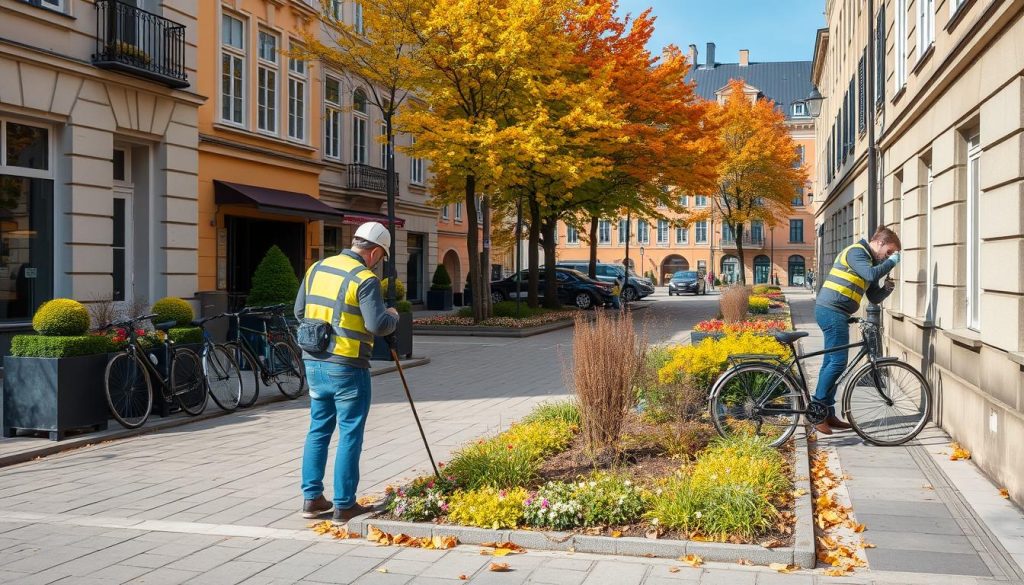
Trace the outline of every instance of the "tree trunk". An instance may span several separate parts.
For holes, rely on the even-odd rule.
[[[544,306],[547,308],[556,309],[560,307],[557,291],[557,278],[555,256],[557,244],[557,218],[553,217],[549,217],[544,219],[542,223],[543,239],[545,255],[545,283],[546,285]]]
[[[745,264],[743,245],[742,239],[743,237],[743,224],[739,223],[733,229],[736,243],[738,260],[739,262],[739,281],[741,285],[746,285]]]
[[[483,248],[481,256],[481,267],[482,285],[486,293],[483,300],[483,313],[486,319],[493,315],[492,299],[490,294],[491,246],[490,198],[488,194],[482,198],[483,242]]]
[[[473,317],[475,322],[482,321],[485,317],[483,301],[484,295],[489,296],[490,291],[483,288],[480,276],[480,255],[478,233],[478,225],[476,212],[475,181],[475,176],[469,174],[465,180],[465,200],[468,217],[467,225],[468,229],[466,237],[469,263],[469,271],[472,300]]]
[[[597,235],[599,223],[599,219],[595,216],[591,216],[589,236],[589,259],[588,274],[591,279],[596,279],[597,249]]]
[[[539,218],[540,212],[539,204],[536,198],[535,192],[531,192],[529,198],[529,209],[530,215],[528,260],[529,264],[528,271],[529,275],[528,282],[528,306],[535,308],[539,306],[539,254],[541,223]]]

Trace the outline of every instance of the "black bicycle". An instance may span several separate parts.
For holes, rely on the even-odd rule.
[[[243,391],[240,405],[244,407],[251,406],[258,398],[260,382],[268,386],[274,383],[282,394],[291,399],[301,396],[306,387],[305,372],[300,356],[288,342],[276,340],[271,326],[277,319],[273,313],[261,308],[244,308],[238,312],[225,314],[232,322],[233,337],[220,346],[227,350],[241,369],[253,371],[254,383],[251,395]],[[243,326],[243,317],[251,317],[261,325],[259,329]],[[249,342],[250,336],[255,341]]]
[[[139,333],[135,325],[153,319],[156,314],[149,314],[125,321],[108,325],[105,329],[123,329],[127,340],[125,348],[113,355],[108,362],[105,372],[105,394],[112,416],[126,428],[137,428],[144,424],[152,410],[154,398],[153,383],[154,378],[161,389],[162,399],[175,402],[187,413],[194,416],[199,414],[205,409],[207,402],[207,390],[199,357],[193,350],[174,346],[167,335],[168,329],[174,326],[173,322],[154,324],[162,339],[157,346],[146,348],[140,338],[145,332]],[[150,349],[163,349],[165,358],[162,372],[157,366],[159,360]]]
[[[809,358],[853,348],[861,348],[837,381],[837,387],[843,389],[842,412],[857,434],[869,443],[884,446],[901,445],[917,436],[929,420],[932,396],[928,382],[917,369],[893,357],[882,357],[880,332],[877,326],[855,316],[847,321],[861,325],[862,341],[801,355],[794,343],[809,333],[802,331],[775,333],[774,338],[790,348],[792,357],[785,359],[776,356],[755,354],[729,356],[731,367],[720,376],[710,391],[710,415],[719,434],[724,437],[741,434],[764,436],[774,446],[781,445],[794,434],[802,414],[812,425],[824,421],[829,413],[826,406],[811,399],[801,361]]]
[[[228,349],[215,343],[211,335],[205,328],[206,323],[215,319],[224,318],[224,314],[193,320],[193,325],[201,328],[203,336],[203,347],[201,351],[202,366],[210,396],[221,409],[228,411],[235,411],[242,402],[243,383],[239,366]]]

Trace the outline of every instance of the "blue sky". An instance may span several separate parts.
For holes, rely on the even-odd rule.
[[[738,63],[738,50],[749,49],[751,61],[788,61],[811,60],[816,29],[824,26],[824,0],[619,0],[620,13],[637,14],[651,6],[656,17],[655,30],[649,49],[657,54],[664,45],[675,44],[685,52],[690,43],[698,46],[698,60],[703,64],[706,56],[706,42],[716,43],[716,62]]]

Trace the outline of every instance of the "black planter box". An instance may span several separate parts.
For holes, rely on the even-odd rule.
[[[412,357],[413,334],[412,313],[399,313],[399,323],[395,332],[398,347],[396,348],[399,356],[406,359]],[[375,337],[373,352],[371,359],[376,360],[391,360],[390,348],[383,337]]]
[[[108,359],[106,354],[65,358],[49,358],[8,356],[4,358],[4,369],[2,412],[2,436],[13,437],[17,429],[49,432],[50,440],[62,440],[68,430],[90,428],[95,431],[106,430],[109,414],[104,389],[105,370]]]
[[[154,394],[153,412],[161,417],[166,417],[179,409],[179,406],[175,403],[166,401],[158,380],[152,379],[152,383]],[[147,357],[151,356],[150,361],[161,375],[169,375],[166,369],[167,355],[166,348],[162,343],[147,350]],[[201,358],[203,344],[199,343],[180,343],[178,344],[173,344],[174,347],[191,349]],[[152,371],[149,375],[152,377]]]
[[[460,292],[454,292],[453,295],[453,306],[464,306],[464,293]]]
[[[453,295],[452,290],[434,290],[432,289],[427,291],[427,310],[451,310],[453,307]]]

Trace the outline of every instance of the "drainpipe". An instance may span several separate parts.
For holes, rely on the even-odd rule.
[[[870,236],[878,226],[878,215],[877,154],[877,150],[875,134],[875,56],[874,27],[875,23],[874,0],[867,0],[867,46],[866,59],[867,83],[866,87],[867,137],[868,142],[867,161],[868,184],[866,200],[867,206],[867,223]],[[866,320],[876,326],[881,325],[881,307],[874,303],[869,303],[866,312]]]

